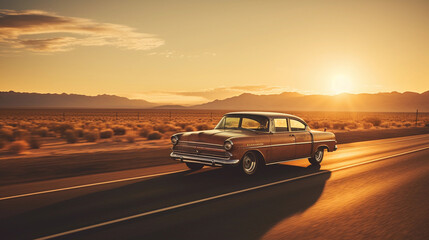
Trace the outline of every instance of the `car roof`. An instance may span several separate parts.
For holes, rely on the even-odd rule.
[[[271,118],[282,117],[295,118],[301,120],[305,122],[305,121],[301,119],[301,118],[294,115],[284,113],[270,112],[249,111],[248,111],[245,111],[241,112],[231,112],[224,115],[256,115],[263,116]]]

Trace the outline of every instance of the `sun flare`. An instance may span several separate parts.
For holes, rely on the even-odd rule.
[[[343,93],[350,93],[353,89],[353,83],[351,78],[347,76],[342,75],[338,75],[334,77],[333,77],[331,81],[331,92],[334,96],[335,95]]]

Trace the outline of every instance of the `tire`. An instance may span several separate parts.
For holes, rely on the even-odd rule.
[[[324,155],[324,149],[322,148],[321,148],[317,149],[317,150],[312,157],[308,159],[311,164],[314,165],[320,165],[321,161],[322,162]]]
[[[204,165],[203,164],[193,163],[189,163],[187,162],[185,163],[188,168],[192,170],[198,170],[202,169]]]
[[[258,168],[260,168],[261,167],[260,160],[257,155],[252,152],[249,152],[244,155],[240,164],[241,171],[246,175],[250,176],[251,175],[255,175],[257,172]]]

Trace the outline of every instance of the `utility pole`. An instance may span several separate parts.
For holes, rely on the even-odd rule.
[[[415,123],[415,127],[417,127],[418,121],[418,108],[416,111],[416,118]]]

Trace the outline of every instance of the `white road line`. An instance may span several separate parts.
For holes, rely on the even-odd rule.
[[[122,218],[120,218],[92,225],[51,235],[34,239],[37,240],[43,240],[50,239],[71,234],[112,224],[146,216],[167,211],[201,203],[234,195],[268,187],[284,183],[306,178],[317,175],[320,175],[325,173],[338,171],[350,168],[383,160],[408,154],[417,152],[429,149],[429,146],[421,148],[400,153],[371,160],[367,161],[346,166],[340,167],[330,170],[324,170],[317,172],[305,175],[283,180],[257,186],[231,192],[201,199],[189,202],[167,207],[155,210],[141,213]]]
[[[135,180],[147,178],[154,177],[170,174],[187,171],[185,170],[177,170],[179,171],[175,171],[160,173],[158,174],[146,175],[134,177],[107,181],[88,184],[74,186],[68,187],[49,190],[42,191],[29,193],[11,196],[5,197],[0,198],[0,201],[3,200],[13,199],[18,198],[31,196],[36,195],[44,194],[62,191],[89,187],[108,184],[116,183]]]

